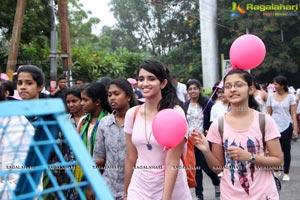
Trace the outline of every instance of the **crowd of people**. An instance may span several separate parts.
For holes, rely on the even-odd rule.
[[[73,124],[96,165],[90,170],[98,170],[103,176],[115,199],[126,199],[130,200],[145,199],[192,199],[194,195],[198,199],[203,199],[203,185],[208,183],[203,183],[203,171],[209,176],[215,189],[215,197],[223,199],[279,199],[279,195],[274,181],[273,174],[285,181],[290,181],[289,171],[291,160],[291,140],[298,137],[300,108],[299,104],[300,94],[300,88],[295,93],[289,91],[287,78],[281,75],[273,78],[273,91],[265,91],[251,74],[244,70],[236,69],[229,71],[222,80],[213,86],[211,96],[207,97],[202,94],[202,87],[198,79],[189,79],[186,84],[180,83],[175,75],[172,75],[168,68],[158,61],[146,60],[140,64],[137,70],[136,78],[120,78],[112,79],[108,77],[104,77],[98,81],[89,83],[83,79],[78,78],[74,87],[68,87],[66,77],[62,76],[57,81],[58,87],[50,93],[45,92],[45,80],[43,72],[37,67],[32,65],[25,65],[17,70],[15,84],[9,81],[7,76],[1,73],[1,100],[25,100],[45,98],[61,98],[66,106],[67,118]],[[188,129],[182,141],[176,146],[167,150],[158,143],[152,132],[152,121],[158,112],[168,108],[172,108],[185,119],[188,125]],[[187,174],[183,164],[189,137],[193,137],[195,144],[192,150],[195,156],[196,181],[195,194],[191,193],[187,179]],[[53,174],[58,177],[59,184],[67,184],[71,182],[63,170]],[[65,158],[69,160],[76,160],[71,150],[66,143],[61,150]],[[79,165],[75,165],[73,172],[77,181],[82,181],[85,177]],[[73,188],[63,191],[67,199],[77,199],[76,192]],[[96,199],[93,190],[89,186],[84,188],[87,199]],[[265,135],[261,132],[261,122],[260,113],[264,113]],[[7,162],[3,155],[4,151],[0,151],[1,164]],[[53,154],[48,162],[53,163],[58,160]],[[36,120],[32,117],[24,120],[28,123]],[[14,185],[19,177],[14,177]],[[51,187],[44,184],[43,188]],[[48,176],[43,176],[44,181]],[[262,186],[261,182],[267,183]]]

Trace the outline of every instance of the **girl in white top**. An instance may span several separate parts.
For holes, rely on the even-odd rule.
[[[295,95],[288,92],[288,85],[286,77],[280,75],[273,79],[274,85],[276,92],[269,96],[267,103],[267,113],[270,114],[275,121],[278,129],[281,135],[280,142],[284,156],[284,172],[283,181],[290,181],[289,172],[290,165],[291,159],[291,141],[292,137],[298,137],[298,127],[296,117],[296,104]]]
[[[222,115],[228,111],[228,105],[229,107],[228,100],[225,98],[224,93],[224,89],[217,86],[218,87],[213,87],[213,91],[215,91],[216,95],[217,99],[216,97],[215,103],[212,107],[211,109],[210,120],[211,122],[218,118],[219,115]]]
[[[14,190],[17,185],[20,175],[20,173],[16,171],[25,167],[24,165],[33,135],[34,135],[34,128],[24,116],[13,116],[9,117],[1,117],[0,120],[0,171],[4,173],[8,171],[12,170],[8,176],[1,174],[0,185],[0,195],[1,199],[10,199],[13,197],[11,192]],[[0,102],[5,100],[4,90],[0,84]],[[38,189],[41,191],[43,186],[40,184]]]
[[[266,102],[268,97],[268,93],[261,89],[260,85],[255,81],[253,82],[252,91],[255,99],[259,105],[259,107],[261,112],[266,113]]]

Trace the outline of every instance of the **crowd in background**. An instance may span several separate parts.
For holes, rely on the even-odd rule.
[[[186,142],[188,137],[194,134],[196,145],[194,149],[196,165],[202,167],[196,170],[196,184],[194,196],[198,199],[203,199],[203,184],[209,184],[203,182],[202,170],[209,176],[215,188],[215,197],[231,198],[232,191],[237,192],[237,188],[231,187],[233,171],[211,169],[213,165],[227,166],[234,158],[238,165],[244,169],[252,164],[268,165],[281,165],[281,151],[274,150],[279,144],[283,153],[283,164],[282,170],[275,170],[275,175],[285,181],[290,181],[289,171],[291,160],[291,140],[298,137],[300,117],[300,89],[294,90],[288,86],[287,78],[281,75],[274,77],[273,83],[263,88],[252,75],[236,70],[226,75],[224,79],[214,85],[212,89],[212,94],[209,98],[203,95],[200,81],[196,79],[189,79],[186,84],[180,83],[175,75],[172,75],[168,68],[156,61],[145,61],[139,66],[137,74],[132,76],[137,78],[122,78],[112,79],[108,77],[102,77],[99,81],[90,83],[79,77],[75,80],[75,86],[68,87],[66,76],[59,77],[57,81],[57,88],[49,93],[45,88],[45,81],[43,72],[37,67],[32,65],[26,65],[18,69],[15,76],[15,82],[9,81],[7,75],[1,72],[1,88],[6,100],[25,100],[45,98],[61,98],[66,106],[67,117],[73,124],[94,161],[97,168],[104,177],[115,199],[193,199],[187,181],[185,170],[171,170],[173,165],[182,165],[181,157],[187,149]],[[235,127],[231,130],[240,130],[253,125],[242,123],[233,125],[231,120],[245,117],[246,121],[252,122],[252,113],[254,113],[254,119],[258,120],[258,111],[265,113],[268,131],[265,141],[269,151],[269,158],[264,157],[262,150],[246,152],[247,146],[237,143],[231,142],[232,149],[228,145],[228,138],[235,137],[224,132],[224,140],[216,135],[218,116],[224,116],[225,128]],[[152,121],[156,113],[165,108],[174,108],[180,115],[185,116],[189,127],[186,135],[182,142],[168,151],[164,151],[154,138],[151,128]],[[248,180],[245,171],[239,171],[241,189],[249,195],[249,191],[256,191],[257,187],[249,186],[255,179]],[[75,159],[67,144],[60,149],[67,159],[71,160]],[[74,174],[77,181],[83,180],[84,174],[78,164],[74,169]],[[76,199],[76,192],[71,189],[64,191],[67,199]],[[55,175],[65,178],[60,178],[60,184],[67,184],[71,181],[60,171]],[[92,189],[88,186],[85,190],[87,199],[96,199]],[[157,170],[149,169],[137,170],[136,166],[155,166],[164,166]],[[259,179],[269,177],[269,174],[260,174],[255,177]],[[247,115],[241,115],[238,109],[247,109]],[[57,162],[55,156],[49,158],[49,163]],[[267,191],[276,199],[278,195],[274,194],[273,189]],[[239,190],[241,197],[245,194]],[[28,119],[30,123],[34,118]],[[208,132],[207,140],[204,138]],[[253,162],[247,158],[255,159]],[[227,149],[223,150],[224,144]],[[49,187],[44,184],[44,188]]]

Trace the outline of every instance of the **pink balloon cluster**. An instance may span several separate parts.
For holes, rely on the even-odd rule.
[[[176,110],[172,109],[164,109],[157,113],[153,120],[152,124],[152,128],[153,134],[158,143],[163,147],[167,149],[172,148],[178,145],[183,139],[187,130],[187,123],[184,117],[179,114]]]
[[[247,70],[255,68],[262,63],[265,57],[266,53],[266,49],[264,44],[262,40],[258,37],[254,35],[250,34],[246,34],[239,37],[235,40],[231,46],[230,51],[230,59],[232,66],[232,68],[237,68]]]

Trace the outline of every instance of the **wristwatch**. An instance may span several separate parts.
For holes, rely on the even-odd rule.
[[[255,158],[253,153],[252,153],[250,158],[249,161],[249,162],[253,164],[255,162]]]

